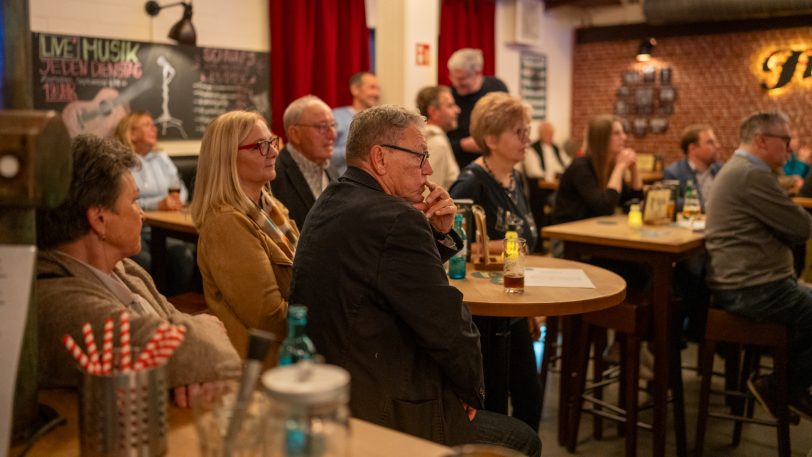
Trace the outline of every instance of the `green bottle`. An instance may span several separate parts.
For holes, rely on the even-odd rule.
[[[463,241],[463,246],[461,250],[453,255],[449,261],[449,268],[448,273],[450,278],[455,279],[464,279],[466,275],[466,259],[468,246],[466,234],[462,223],[463,221],[463,214],[457,213],[455,216],[454,225],[454,229]]]
[[[280,347],[279,356],[279,366],[294,364],[301,360],[312,360],[316,352],[314,345],[310,339],[306,334],[307,316],[307,307],[302,305],[291,305],[288,309],[288,334]]]

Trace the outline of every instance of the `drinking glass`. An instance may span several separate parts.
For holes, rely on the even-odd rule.
[[[504,240],[504,267],[503,272],[504,292],[510,294],[520,294],[524,292],[525,261],[527,254],[527,247],[526,240],[522,238],[509,238]]]
[[[239,387],[239,381],[224,381],[210,384],[207,389],[200,392],[190,398],[200,445],[200,455],[204,457],[223,457],[227,455],[235,457],[262,457],[265,443],[268,402],[267,398],[262,392],[255,390],[252,394],[239,428],[235,433],[230,452],[225,452],[226,437],[233,414]]]

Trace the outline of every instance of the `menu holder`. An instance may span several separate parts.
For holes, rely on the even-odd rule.
[[[486,271],[501,271],[504,266],[501,256],[492,255],[488,253],[488,248],[489,240],[487,232],[486,220],[486,216],[483,208],[478,205],[473,205],[472,211],[477,234],[476,239],[479,254],[472,255],[471,260],[475,270]]]
[[[643,223],[653,225],[668,224],[672,221],[669,216],[668,206],[671,199],[671,189],[667,188],[650,188],[646,195],[643,217]]]

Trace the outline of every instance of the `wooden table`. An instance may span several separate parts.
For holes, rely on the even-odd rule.
[[[355,456],[384,457],[411,457],[416,456],[439,457],[447,455],[451,450],[447,447],[357,419],[351,419],[350,455]],[[27,455],[31,457],[77,457],[80,453],[77,406],[77,396],[75,391],[64,389],[40,391],[40,401],[56,409],[63,417],[67,418],[67,424],[56,428],[37,441]],[[198,439],[194,426],[191,409],[180,409],[170,405],[169,412],[168,456],[200,456]],[[12,447],[10,455],[18,455],[22,446]]]
[[[791,200],[797,204],[802,207],[808,209],[812,209],[812,198],[808,197],[795,197]]]
[[[170,237],[193,243],[197,242],[198,235],[190,214],[186,211],[145,211],[145,223],[151,227],[150,253],[151,257],[151,275],[159,291],[166,293],[168,282],[168,274],[167,270],[168,260],[166,238]]]
[[[677,309],[671,301],[673,268],[675,262],[684,258],[702,253],[704,249],[704,234],[674,226],[646,226],[639,230],[630,229],[625,215],[616,215],[589,219],[542,228],[543,236],[564,241],[564,257],[571,259],[579,259],[586,255],[645,263],[649,265],[653,274],[652,294],[655,366],[653,430],[653,456],[664,456],[667,430],[667,403],[668,385],[672,375],[680,375],[669,371],[673,358],[679,358]],[[675,383],[674,415],[684,414],[682,400],[681,383]],[[685,455],[685,429],[676,430],[678,455]],[[559,423],[559,441],[563,439],[561,427]]]
[[[591,265],[575,261],[538,256],[528,256],[526,263],[527,267],[548,268],[571,268],[582,269],[595,285],[595,289],[579,288],[545,287],[525,286],[524,294],[504,294],[500,271],[493,276],[487,272],[474,270],[472,264],[468,265],[466,278],[461,280],[450,280],[450,284],[458,288],[463,294],[463,300],[474,315],[503,317],[560,316],[573,315],[605,309],[619,304],[625,299],[626,284],[622,277],[610,271]],[[498,373],[504,372],[504,377],[496,381],[488,393],[489,407],[496,412],[507,413],[509,356],[505,353],[510,349],[506,347],[494,347],[493,352],[503,357],[493,356],[495,361],[492,369]],[[559,424],[566,424],[569,409],[565,406],[574,403],[568,382],[561,382],[559,392]],[[562,350],[562,372],[569,373],[574,372],[573,359],[565,353],[570,345],[565,341]]]
[[[472,265],[468,264],[466,278],[460,280],[450,279],[450,284],[462,292],[464,301],[474,315],[509,317],[557,316],[577,314],[601,310],[621,303],[625,297],[626,283],[619,275],[595,266],[575,261],[539,256],[527,256],[526,266],[540,268],[568,268],[583,269],[595,286],[594,289],[580,288],[540,287],[526,286],[524,294],[505,294],[501,282],[501,272],[491,279],[490,272],[474,270]]]

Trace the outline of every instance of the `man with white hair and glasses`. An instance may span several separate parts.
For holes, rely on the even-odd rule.
[[[481,49],[463,48],[454,52],[448,60],[447,65],[452,86],[452,94],[456,103],[460,109],[457,129],[448,132],[448,136],[455,154],[459,168],[462,169],[480,155],[481,151],[469,133],[470,116],[477,101],[487,93],[500,91],[508,92],[507,86],[502,81],[495,77],[482,75],[484,60]]]

